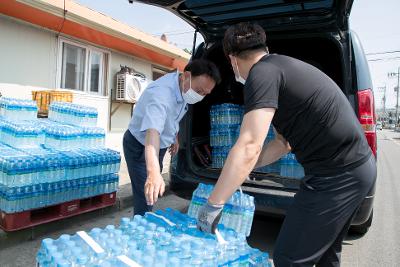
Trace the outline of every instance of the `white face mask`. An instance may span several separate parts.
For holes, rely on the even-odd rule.
[[[235,65],[238,76],[235,73],[235,80],[240,83],[244,85],[246,81],[240,74],[240,73],[237,62],[236,57],[234,57]]]
[[[189,104],[194,104],[201,101],[204,97],[192,89],[191,84],[191,75],[190,77],[190,84],[189,88],[186,92],[182,94],[182,96],[185,102]]]

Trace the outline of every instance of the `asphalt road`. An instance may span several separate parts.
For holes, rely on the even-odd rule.
[[[374,207],[374,220],[369,232],[363,236],[348,235],[343,243],[342,266],[347,267],[400,266],[400,231],[397,226],[400,222],[400,134],[385,130],[378,133],[378,176],[376,197]],[[249,242],[253,246],[272,253],[275,241],[282,223],[282,219],[260,216],[256,216]],[[21,243],[17,245],[0,251],[0,267],[35,266],[35,255],[40,244],[40,240],[45,237],[40,237],[35,240]],[[66,224],[65,229],[48,234],[51,238],[56,238],[63,233],[73,233],[79,230],[89,230],[94,227],[103,227],[109,224],[116,224],[122,216],[131,216],[131,208],[101,217],[91,218],[87,216],[78,223]],[[156,207],[160,208],[171,207],[179,209],[183,209],[188,202],[173,195],[169,195],[161,200]]]

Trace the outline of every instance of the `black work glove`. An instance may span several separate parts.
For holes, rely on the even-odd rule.
[[[202,206],[199,211],[198,216],[197,228],[204,232],[210,233],[214,234],[222,213],[222,208],[223,210],[224,205],[209,204],[208,202]]]

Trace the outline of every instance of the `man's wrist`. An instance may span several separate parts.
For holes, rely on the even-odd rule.
[[[149,176],[158,176],[160,173],[160,167],[157,162],[156,164],[149,164],[146,169],[148,177]]]
[[[218,201],[214,200],[210,197],[207,202],[208,202],[209,205],[215,207],[223,207],[225,203],[222,201]]]
[[[147,170],[148,176],[149,177],[153,178],[151,179],[158,178],[161,176],[161,175],[159,170],[149,169],[151,170]]]

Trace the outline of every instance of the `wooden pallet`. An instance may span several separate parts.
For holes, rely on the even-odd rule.
[[[20,230],[34,226],[39,225],[58,220],[103,208],[114,205],[116,202],[116,192],[114,192],[83,199],[74,200],[55,205],[32,210],[9,214],[2,211],[0,211],[0,228],[7,232]]]

